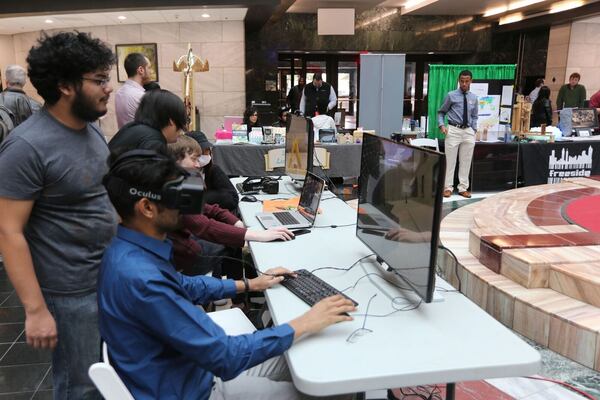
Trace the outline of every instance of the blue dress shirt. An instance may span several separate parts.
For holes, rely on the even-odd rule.
[[[107,343],[112,364],[135,399],[209,399],[215,374],[224,380],[231,379],[248,369],[286,351],[292,345],[294,330],[287,324],[241,336],[228,336],[196,304],[234,296],[236,292],[234,281],[202,276],[188,277],[176,272],[170,261],[172,250],[170,242],[157,240],[135,231],[119,226],[117,235],[105,252],[101,266],[98,285],[99,322],[101,336]]]
[[[464,96],[461,88],[448,93],[442,105],[438,111],[438,126],[445,126],[444,117],[448,116],[448,122],[457,125],[462,125],[464,104]],[[477,131],[478,109],[478,99],[476,95],[470,91],[467,92],[468,116],[468,125],[475,131]]]

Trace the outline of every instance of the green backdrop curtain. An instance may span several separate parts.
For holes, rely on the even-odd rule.
[[[448,92],[457,89],[458,75],[462,70],[470,70],[473,75],[473,79],[510,79],[514,80],[516,68],[515,64],[475,65],[447,65],[433,64],[429,66],[428,89],[428,114],[429,120],[428,133],[428,137],[435,138],[439,138],[443,137],[439,129],[437,121],[437,112]]]

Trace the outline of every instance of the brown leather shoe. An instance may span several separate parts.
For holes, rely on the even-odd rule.
[[[443,195],[446,199],[447,198],[451,197],[452,193],[452,191],[448,189],[445,189],[443,193]]]
[[[463,197],[467,198],[471,198],[471,193],[468,191],[462,191],[464,192],[459,192],[458,194]]]

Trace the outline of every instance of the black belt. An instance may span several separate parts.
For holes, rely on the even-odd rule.
[[[457,124],[450,122],[448,122],[448,124],[457,128],[461,129],[465,129],[469,127],[469,125],[463,125]]]

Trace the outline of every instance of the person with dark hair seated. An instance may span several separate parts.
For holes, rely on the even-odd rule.
[[[247,126],[247,130],[248,134],[252,129],[253,128],[262,127],[261,122],[260,124],[259,119],[258,110],[254,107],[250,107],[245,110],[243,118],[243,123]]]
[[[195,140],[200,147],[201,154],[197,154],[198,167],[205,181],[206,186],[206,190],[204,194],[205,203],[210,204],[217,204],[221,207],[229,210],[233,212],[237,210],[239,199],[237,191],[226,174],[219,166],[214,164],[212,160],[212,150],[213,144],[209,141],[204,133],[199,131],[188,132],[187,135]],[[184,151],[191,152],[192,148],[186,147]]]
[[[197,305],[251,291],[263,291],[281,282],[285,274],[294,275],[285,268],[270,269],[256,279],[226,280],[203,276],[187,277],[177,272],[170,261],[172,247],[166,236],[180,226],[180,205],[156,200],[167,186],[183,175],[171,158],[157,154],[144,157],[122,154],[112,162],[104,180],[109,197],[122,220],[115,237],[107,249],[101,263],[98,285],[99,331],[107,345],[111,363],[127,388],[136,399],[246,399],[265,398],[293,400],[303,398],[290,381],[290,374],[283,355],[300,337],[318,332],[336,323],[353,320],[345,314],[356,310],[352,302],[340,295],[323,299],[304,314],[284,324],[243,335],[229,336]],[[117,178],[124,187],[119,190],[110,182]]]
[[[223,273],[230,277],[242,277],[242,269],[237,262],[231,262],[217,258],[202,258],[202,255],[241,258],[241,253],[235,250],[244,246],[245,241],[254,241],[267,242],[275,240],[289,240],[294,236],[286,227],[278,227],[266,230],[250,230],[245,227],[242,221],[230,212],[214,204],[205,203],[202,214],[192,215],[186,215],[182,217],[182,228],[169,234],[173,241],[175,265],[185,273],[190,275],[203,274],[213,271],[213,276],[219,276]],[[200,167],[199,161],[201,149],[197,141],[186,135],[181,135],[175,143],[168,145],[169,151],[179,166],[189,171],[199,171]],[[254,276],[254,271],[246,269],[247,275]],[[199,132],[194,133],[199,136]]]
[[[287,119],[289,114],[289,110],[287,108],[283,108],[279,110],[278,115],[278,120],[272,125],[275,127],[286,127],[287,125]]]
[[[143,96],[136,113],[134,121],[122,127],[109,143],[110,150],[114,151],[119,148],[131,148],[155,150],[166,153],[166,143],[174,143],[182,132],[186,125],[186,116],[184,102],[177,96],[168,90],[159,89],[150,91]]]

